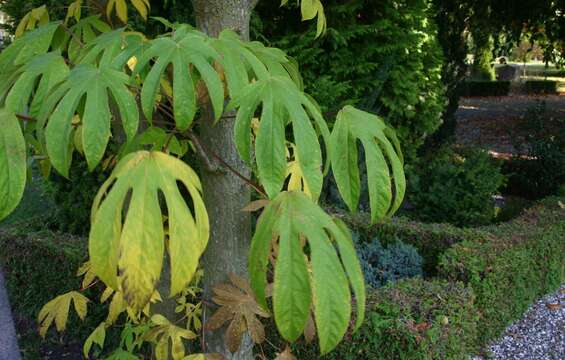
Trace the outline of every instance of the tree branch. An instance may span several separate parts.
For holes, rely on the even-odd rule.
[[[200,141],[196,135],[189,130],[187,134],[193,142],[198,152],[202,152],[202,157],[208,161],[210,160],[210,156],[224,167],[242,180],[256,191],[265,198],[269,198],[265,192],[260,185],[253,181],[252,179],[248,178],[235,169],[223,159],[214,152],[206,148]],[[218,165],[213,165],[214,172],[218,172]]]

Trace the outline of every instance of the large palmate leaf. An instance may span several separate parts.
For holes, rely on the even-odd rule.
[[[0,52],[0,105],[6,93],[21,74],[20,68],[34,58],[47,52],[51,46],[52,39],[60,24],[58,23],[51,23],[31,31],[27,32],[20,38],[16,40],[5,49]]]
[[[0,208],[0,221],[13,211],[20,201],[24,191],[26,179],[26,148],[24,138],[18,120],[14,114],[4,109],[0,109]]]
[[[42,110],[42,117],[49,118],[45,132],[47,152],[55,169],[66,176],[70,166],[72,155],[70,148],[73,117],[79,112],[83,123],[81,127],[84,152],[90,169],[94,168],[103,157],[110,135],[111,124],[110,97],[114,100],[119,111],[125,132],[129,139],[133,138],[137,131],[139,119],[137,104],[132,94],[126,85],[129,79],[126,74],[108,67],[96,67],[92,65],[82,64],[73,68],[65,82],[57,88],[47,100]],[[80,107],[83,96],[85,105],[81,114]]]
[[[40,108],[52,89],[61,82],[68,76],[69,71],[68,67],[59,52],[51,52],[38,56],[22,67],[22,73],[8,93],[5,102],[5,106],[13,112],[23,114],[28,113],[33,117],[38,116]],[[28,109],[30,98],[35,89],[33,100]],[[40,79],[36,87],[38,77]]]
[[[92,267],[97,276],[110,287],[121,290],[130,306],[140,310],[147,303],[153,293],[156,282],[160,277],[165,246],[165,234],[159,197],[161,192],[165,201],[168,226],[168,247],[171,271],[171,295],[175,295],[183,289],[194,275],[200,257],[206,246],[209,234],[208,216],[201,197],[201,185],[196,173],[185,163],[178,159],[160,152],[139,151],[126,156],[118,164],[110,177],[101,188],[93,203],[89,249]],[[192,201],[194,216],[182,196],[178,183],[187,189]],[[121,215],[126,212],[124,222]]]
[[[402,154],[393,130],[387,126],[381,118],[350,106],[347,106],[338,113],[331,137],[331,158],[332,170],[340,193],[345,202],[353,212],[357,209],[360,193],[360,179],[358,165],[358,156],[357,139],[364,146],[372,221],[394,213],[401,205],[405,192],[406,185],[403,164]]]
[[[141,95],[141,101],[144,114],[148,119],[152,118],[156,97],[161,80],[169,65],[172,65],[173,100],[174,114],[176,124],[179,129],[184,130],[188,128],[192,122],[197,108],[197,95],[195,83],[199,77],[206,85],[216,118],[218,120],[223,111],[224,93],[224,88],[219,75],[212,64],[220,56],[211,45],[209,38],[203,34],[185,26],[178,29],[171,35],[152,40],[142,51],[135,69],[136,73],[140,72],[148,64],[153,60],[155,60],[144,80]]]
[[[261,112],[259,126],[255,143],[255,153],[259,179],[270,198],[275,197],[282,188],[286,175],[287,164],[286,160],[285,129],[287,123],[292,124],[293,135],[304,181],[314,198],[318,198],[322,187],[322,156],[317,133],[311,121],[311,117],[327,143],[329,139],[329,132],[327,126],[318,109],[297,87],[289,77],[273,76],[256,82],[246,87],[230,103],[229,108],[239,108],[236,118],[235,129],[235,140],[238,151],[243,160],[250,164],[251,158],[251,122],[257,108],[261,104]]]
[[[80,293],[75,291],[71,291],[55,298],[43,306],[38,315],[38,322],[41,324],[39,332],[42,337],[45,337],[47,330],[55,320],[56,329],[60,332],[65,330],[70,308],[71,301],[73,302],[75,310],[80,319],[82,320],[86,317],[87,311],[87,305],[88,299]]]
[[[239,36],[232,30],[223,30],[217,39],[211,39],[212,44],[220,55],[218,61],[222,66],[223,71],[225,75],[230,97],[236,97],[243,88],[253,80],[261,80],[276,76],[290,77],[299,87],[302,91],[302,80],[299,75],[296,63],[282,51],[276,48],[265,47],[261,42],[246,42],[241,40]]]
[[[97,64],[101,67],[110,67],[117,70],[122,69],[128,61],[140,51],[142,42],[145,38],[140,33],[128,32],[121,29],[110,31],[102,34],[85,44],[78,56],[77,62],[83,64],[88,63],[93,64]]]
[[[251,285],[260,304],[266,308],[265,294],[267,283],[266,273],[270,254],[275,244],[273,239],[278,239],[278,252],[274,272],[273,302],[275,321],[282,336],[289,341],[295,341],[304,330],[307,322],[311,303],[314,307],[315,320],[322,354],[332,350],[342,338],[348,327],[351,309],[349,285],[353,288],[357,302],[357,328],[363,320],[365,309],[365,291],[362,273],[349,232],[343,223],[337,223],[307,196],[301,192],[281,192],[265,209],[259,220],[252,242],[249,259],[249,271],[251,278]],[[306,255],[302,239],[306,239],[310,255]]]

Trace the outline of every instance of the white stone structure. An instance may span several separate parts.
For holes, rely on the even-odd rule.
[[[9,35],[1,26],[0,29],[0,45]],[[5,13],[1,12],[0,13],[0,24],[4,24],[8,23],[8,17]]]

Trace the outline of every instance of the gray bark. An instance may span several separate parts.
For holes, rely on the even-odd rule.
[[[250,189],[245,182],[226,169],[214,172],[203,169],[202,176],[204,199],[210,219],[211,232],[208,246],[202,261],[205,273],[203,280],[204,300],[210,303],[213,285],[227,281],[227,274],[231,272],[247,277],[247,258],[251,235],[251,222],[249,214],[240,211],[250,200]],[[231,29],[239,33],[244,40],[249,40],[249,23],[251,12],[257,0],[193,0],[196,24],[199,29],[211,36],[217,36],[223,29]],[[200,125],[200,138],[204,147],[221,158],[234,169],[246,177],[250,177],[250,171],[238,156],[233,138],[234,120],[233,114],[225,114],[214,126],[210,109]],[[253,359],[253,345],[249,336],[245,335],[239,351],[232,355],[226,348],[223,335],[226,329],[221,329],[217,331],[205,333],[206,352],[215,352],[223,354],[226,358],[236,360]],[[211,313],[205,306],[203,316],[204,323]]]

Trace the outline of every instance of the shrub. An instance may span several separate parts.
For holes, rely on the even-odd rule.
[[[487,152],[478,150],[467,151],[460,155],[447,147],[421,159],[408,177],[409,183],[408,201],[413,208],[412,215],[421,220],[428,222],[446,222],[461,226],[465,226],[486,224],[492,221],[495,215],[495,210],[492,197],[503,184],[505,179],[501,172],[500,165],[492,159]]]
[[[441,255],[454,244],[461,242],[467,239],[474,239],[483,236],[482,232],[469,229],[462,229],[449,224],[423,223],[400,217],[402,218],[394,218],[390,221],[377,225],[372,228],[373,232],[386,243],[398,238],[405,243],[414,246],[423,258],[423,264],[424,274],[431,276],[436,274],[438,262]]]
[[[56,173],[52,173],[50,180],[47,184],[47,191],[52,197],[56,205],[53,220],[55,226],[59,231],[71,233],[77,235],[88,235],[90,228],[90,213],[93,200],[103,182],[107,179],[108,174],[96,169],[94,172],[89,172],[85,161],[74,161],[71,168],[69,179],[64,178]]]
[[[449,224],[435,223],[425,223],[413,220],[403,216],[396,216],[373,225],[371,224],[369,215],[366,213],[359,213],[354,215],[344,214],[340,216],[347,224],[352,231],[356,232],[361,239],[367,239],[378,238],[385,247],[398,241],[408,244],[414,247],[422,258],[423,272],[424,276],[428,277],[436,275],[438,262],[442,254],[453,245],[462,241],[471,239],[472,240],[484,237],[487,234],[477,229],[461,228]]]
[[[441,115],[445,103],[444,88],[441,79],[442,54],[437,39],[437,31],[430,3],[424,0],[400,0],[353,1],[329,0],[324,1],[328,30],[325,36],[314,40],[315,24],[305,24],[294,16],[286,16],[284,12],[297,10],[284,8],[276,12],[271,10],[281,4],[278,0],[260,1],[256,9],[258,15],[254,21],[255,37],[270,40],[272,44],[285,50],[295,57],[300,66],[307,90],[320,104],[323,110],[332,114],[344,104],[354,104],[383,116],[396,130],[409,163],[416,157],[416,151],[423,143],[426,137],[435,131],[441,123]]]
[[[557,81],[549,80],[526,80],[524,84],[524,88],[526,93],[531,94],[556,94],[557,92],[558,85]]]
[[[533,199],[539,199],[548,195],[557,194],[561,185],[565,183],[565,120],[551,117],[547,114],[545,101],[542,101],[528,110],[524,120],[515,132],[522,134],[526,134],[525,139],[521,136],[511,134],[518,152],[517,156],[504,163],[503,170],[509,177],[505,192],[511,194]]]
[[[21,349],[25,359],[40,359],[42,350],[71,347],[81,349],[81,343],[104,318],[102,306],[89,307],[89,316],[84,323],[80,322],[77,316],[73,314],[67,327],[74,330],[65,333],[62,338],[53,332],[49,332],[45,341],[41,341],[37,331],[37,315],[42,306],[50,300],[64,292],[80,288],[81,280],[75,275],[78,268],[86,258],[86,240],[71,235],[58,233],[39,229],[45,226],[40,218],[31,218],[11,226],[0,229],[0,263],[5,273],[6,285],[14,316]],[[86,295],[90,297],[96,289],[89,289]]]
[[[509,323],[521,316],[531,303],[541,296],[558,288],[565,279],[565,212],[559,199],[549,199],[527,211],[520,217],[511,222],[485,228],[490,234],[489,238],[478,241],[469,240],[455,245],[444,254],[440,262],[440,275],[451,281],[464,281],[472,287],[476,296],[475,306],[480,317],[481,330],[478,341],[482,345],[501,334]]]
[[[381,244],[378,238],[374,238],[368,242],[361,242],[357,241],[357,249],[365,278],[367,284],[374,288],[378,288],[390,283],[394,283],[401,279],[406,278],[421,276],[423,275],[422,266],[422,259],[415,248],[400,241],[396,241],[385,248]]]
[[[473,80],[466,80],[461,87],[461,96],[472,97],[500,96],[508,96],[510,89],[510,81],[495,81]]]
[[[403,280],[393,285],[389,285],[374,292],[369,296],[367,317],[359,330],[336,348],[337,349],[323,358],[326,359],[347,360],[360,359],[390,360],[403,359],[461,359],[465,354],[474,353],[477,333],[476,313],[473,307],[474,298],[472,292],[459,283],[451,283],[437,280],[429,281],[416,278]],[[296,345],[293,351],[297,358],[307,360],[319,359],[314,346],[301,344]]]

